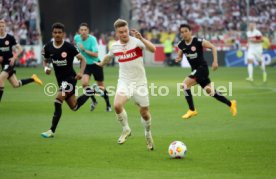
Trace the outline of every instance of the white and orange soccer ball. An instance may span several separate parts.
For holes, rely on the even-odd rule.
[[[187,151],[187,147],[186,146],[183,142],[179,141],[173,141],[170,145],[168,151],[169,154],[171,158],[181,158],[185,157]]]

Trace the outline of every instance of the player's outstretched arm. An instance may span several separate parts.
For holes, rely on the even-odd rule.
[[[49,62],[48,64],[49,61],[50,60],[45,58],[43,61],[44,70],[47,75],[50,75],[51,71],[51,68],[49,66]]]
[[[81,43],[79,46],[79,47],[82,51],[90,56],[94,57],[98,57],[98,53],[96,52],[90,51],[85,49]]]
[[[104,57],[100,62],[96,63],[97,65],[102,67],[111,61],[112,57],[108,56],[110,55],[105,55]]]
[[[142,41],[145,46],[147,50],[151,51],[153,54],[156,50],[156,48],[154,44],[142,37],[142,36],[136,29],[132,29],[131,32],[133,36]]]
[[[204,48],[208,48],[212,50],[213,59],[212,68],[214,71],[218,68],[218,63],[217,54],[217,50],[215,46],[210,42],[206,40],[203,40],[202,45]]]
[[[175,58],[175,62],[177,62],[177,63],[181,61],[182,61],[183,55],[183,51],[179,49],[177,55],[178,53],[176,60]]]
[[[77,74],[76,79],[79,80],[81,79],[84,72],[86,66],[86,62],[84,57],[79,53],[76,57],[80,62],[80,67],[81,65],[80,70],[81,71]]]
[[[22,52],[23,50],[20,44],[16,44],[15,46],[16,52],[13,56],[14,57],[10,58],[10,65],[13,66],[15,62],[18,57]]]

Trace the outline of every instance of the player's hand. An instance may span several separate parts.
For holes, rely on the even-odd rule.
[[[176,63],[178,63],[183,59],[181,57],[177,57],[175,60]]]
[[[45,65],[44,70],[47,75],[50,75],[51,73],[51,68],[50,68],[46,66]]]
[[[138,39],[142,40],[141,39],[143,38],[141,34],[135,29],[131,29],[131,34]]]
[[[103,66],[101,62],[96,62],[98,63],[94,63],[100,67],[104,67]]]
[[[10,63],[9,64],[10,66],[14,66],[15,62],[15,57],[14,59],[13,57],[9,59]]]
[[[85,50],[82,44],[80,42],[79,47],[81,50]]]
[[[213,71],[217,70],[218,66],[218,63],[217,62],[213,62],[212,65],[212,69]]]
[[[1,55],[0,57],[0,63],[4,62],[3,61],[3,57]]]
[[[78,73],[75,77],[76,80],[78,80],[82,79],[82,74],[80,73]]]

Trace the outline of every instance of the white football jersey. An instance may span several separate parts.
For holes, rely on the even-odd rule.
[[[248,39],[253,38],[261,38],[262,36],[261,32],[259,30],[255,29],[252,31],[247,31],[247,37]],[[248,44],[248,49],[251,50],[249,49],[255,50],[255,49],[259,50],[262,49],[262,42],[258,43],[253,43],[249,41]]]
[[[145,45],[138,39],[131,36],[129,40],[126,44],[122,44],[119,40],[114,43],[111,48],[108,54],[110,57],[114,57],[118,60],[119,66],[119,81],[123,81],[128,84],[133,83],[131,84],[138,85],[142,85],[147,83],[146,75],[144,67],[143,56],[143,50],[145,49]]]

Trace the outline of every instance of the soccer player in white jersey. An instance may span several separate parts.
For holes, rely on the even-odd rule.
[[[148,93],[147,80],[143,62],[143,50],[148,50],[151,52],[155,52],[156,48],[152,43],[142,37],[140,33],[136,29],[131,30],[132,36],[129,35],[129,29],[128,24],[125,20],[119,19],[115,21],[114,26],[116,34],[119,40],[113,44],[109,52],[98,65],[103,66],[109,62],[113,57],[117,58],[119,63],[119,76],[116,93],[114,101],[114,107],[116,114],[118,120],[122,126],[123,130],[121,135],[118,140],[118,144],[123,144],[126,140],[131,134],[131,130],[128,123],[128,118],[124,106],[131,97],[139,107],[140,112],[141,116],[141,121],[144,127],[145,131],[145,136],[147,144],[147,148],[150,150],[154,149],[153,141],[151,131],[151,115],[149,111],[149,100]]]
[[[262,44],[263,38],[262,40],[262,35],[260,31],[256,29],[256,24],[254,23],[250,23],[249,25],[249,29],[247,32],[248,43],[248,47],[247,58],[246,58],[248,66],[248,76],[246,79],[246,80],[251,81],[253,81],[253,68],[254,62],[258,62],[261,67],[263,74],[263,81],[266,82],[267,78],[267,76],[265,68],[265,63],[262,57],[263,49]]]

